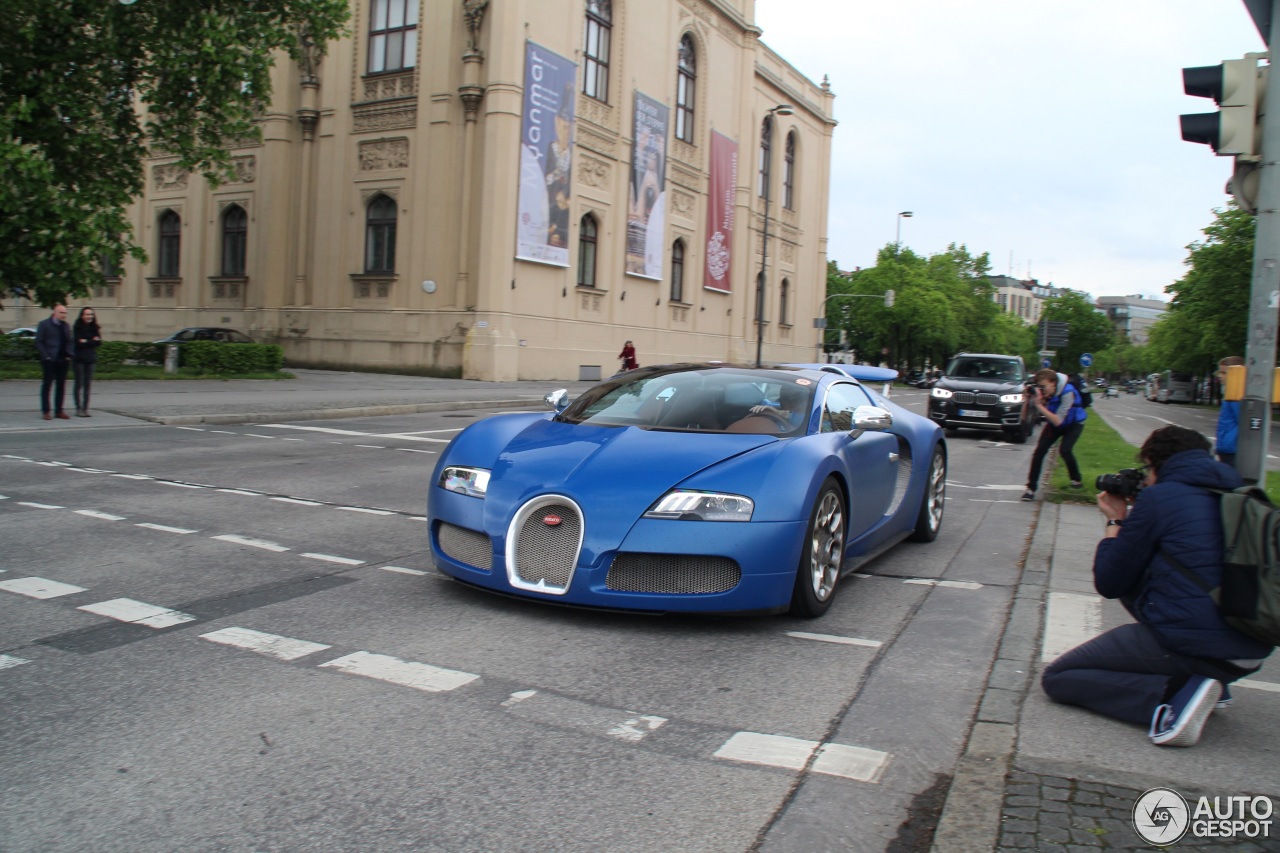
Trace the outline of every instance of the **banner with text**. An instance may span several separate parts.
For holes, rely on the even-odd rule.
[[[738,146],[734,140],[713,131],[710,136],[710,173],[709,178],[706,258],[704,281],[704,288],[725,292],[732,291],[730,273],[738,156]]]
[[[665,157],[669,107],[636,91],[634,109],[634,132],[632,154],[632,173],[629,185],[626,256],[626,273],[661,280],[664,256],[665,200]]]
[[[568,267],[571,159],[574,120],[576,64],[532,42],[526,42],[525,82],[520,153],[520,174],[516,258]]]

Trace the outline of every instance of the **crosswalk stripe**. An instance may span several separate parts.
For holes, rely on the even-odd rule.
[[[196,620],[195,616],[170,609],[126,598],[121,598],[82,606],[77,609],[125,622],[159,629]]]
[[[49,599],[86,591],[86,588],[37,577],[24,577],[0,582],[0,588],[18,594],[37,599]]]
[[[446,669],[423,663],[403,660],[390,656],[360,651],[320,664],[320,668],[332,668],[344,673],[362,676],[428,692],[446,692],[465,685],[480,677],[474,674]]]
[[[200,635],[201,638],[219,644],[241,648],[281,660],[290,661],[330,648],[329,645],[296,639],[238,627],[229,627]]]

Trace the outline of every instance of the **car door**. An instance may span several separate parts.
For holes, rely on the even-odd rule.
[[[893,497],[900,464],[898,437],[890,432],[864,432],[854,437],[851,433],[855,411],[858,407],[876,405],[875,401],[857,384],[850,382],[838,382],[829,387],[823,406],[821,431],[829,435],[849,485],[850,503],[848,510],[850,541],[855,540],[880,522],[888,511]]]

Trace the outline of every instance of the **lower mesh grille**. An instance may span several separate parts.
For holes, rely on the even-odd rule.
[[[675,594],[700,594],[724,592],[734,588],[741,580],[741,569],[735,561],[726,557],[632,553],[620,553],[614,559],[607,574],[606,585],[609,590],[624,592]]]
[[[474,567],[488,571],[492,569],[492,543],[490,537],[483,533],[441,522],[438,528],[437,537],[441,550],[450,558]]]

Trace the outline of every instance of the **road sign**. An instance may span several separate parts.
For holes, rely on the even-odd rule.
[[[1093,361],[1092,354],[1088,353],[1083,353],[1080,357],[1080,362],[1082,366],[1087,368],[1092,365]]]
[[[1052,363],[1051,358],[1047,357],[1043,357],[1041,361],[1041,365],[1043,368],[1047,368],[1051,367]]]
[[[1055,356],[1056,352],[1052,350],[1040,350],[1037,354],[1043,357],[1050,357]]]

